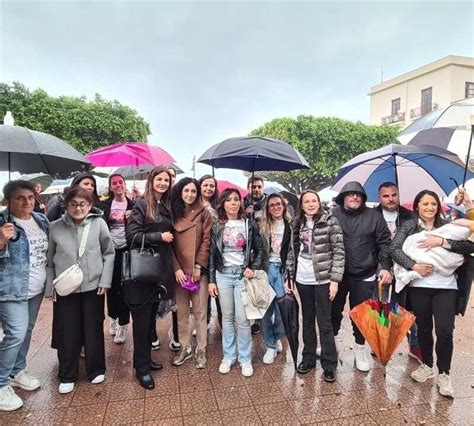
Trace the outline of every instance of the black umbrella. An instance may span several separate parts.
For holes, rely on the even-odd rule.
[[[88,160],[78,151],[64,141],[52,135],[28,129],[20,126],[0,125],[0,170],[10,171],[17,171],[23,173],[44,173],[52,175],[63,174],[70,174],[71,172],[83,170],[88,168],[90,164]]]
[[[122,175],[126,179],[143,180],[147,179],[149,172],[157,166],[146,164],[136,166],[122,166],[118,168],[114,172],[114,174],[118,174]],[[181,174],[185,172],[177,166],[173,164],[168,167],[175,169],[176,174]]]
[[[278,188],[271,186],[269,187],[265,187],[265,193],[269,195],[275,193],[280,194],[286,198],[291,206],[295,209],[295,212],[298,207],[299,200],[298,195],[286,190],[281,190]]]
[[[279,307],[283,324],[294,362],[296,369],[299,344],[299,305],[294,294],[291,293],[276,299]]]
[[[198,162],[210,165],[216,168],[225,168],[241,170],[250,172],[261,171],[289,171],[297,169],[309,169],[310,167],[307,162],[299,152],[288,143],[278,140],[261,137],[238,137],[228,139],[211,147],[200,156]]]

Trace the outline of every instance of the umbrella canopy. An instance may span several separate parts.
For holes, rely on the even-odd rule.
[[[286,335],[293,359],[295,367],[296,369],[299,344],[299,305],[294,294],[291,293],[276,299],[280,312]]]
[[[361,154],[341,166],[332,189],[339,192],[348,181],[356,181],[362,184],[368,196],[368,201],[374,202],[378,201],[378,186],[385,182],[394,182],[399,186],[400,199],[402,203],[411,202],[419,191],[426,189],[432,190],[440,196],[447,196],[458,187],[456,182],[462,182],[464,173],[464,164],[456,155],[444,149],[431,146],[396,145],[392,144],[376,150]],[[473,174],[469,172],[467,178],[473,178]]]
[[[156,146],[150,145],[146,143],[134,142],[123,142],[96,149],[85,156],[94,166],[99,167],[124,166],[140,166],[145,164],[155,166],[160,166],[175,163],[174,158],[161,148]]]
[[[139,166],[122,166],[114,170],[112,174],[120,174],[126,179],[146,180],[150,171],[156,166],[151,165],[147,164],[144,164]],[[177,175],[185,172],[174,164],[170,165],[175,171]]]
[[[243,170],[250,172],[259,171],[288,171],[298,169],[308,169],[310,168],[307,162],[299,152],[287,143],[279,140],[261,137],[239,137],[235,138],[231,138],[213,146],[201,155],[198,162],[210,165],[216,168],[225,168]]]
[[[269,195],[275,193],[277,193],[283,195],[288,201],[292,207],[296,210],[298,207],[299,200],[298,195],[286,190],[282,190],[276,187],[268,186],[270,187],[265,187],[265,193]]]
[[[0,125],[0,170],[9,171],[9,172],[16,171],[22,173],[38,173],[40,172],[52,175],[63,174],[69,174],[73,172],[87,169],[90,165],[88,160],[78,151],[64,141],[52,135],[28,129],[20,126]]]
[[[399,134],[398,139],[402,144],[419,145],[431,145],[446,149],[455,153],[462,161],[466,163],[469,143],[471,135],[471,125],[470,118],[474,113],[474,98],[469,98],[454,103],[443,109],[436,110],[416,120]]]
[[[242,198],[246,196],[248,191],[228,181],[224,180],[217,180],[217,188],[219,192],[220,193],[227,188],[229,188],[236,189],[240,194]]]
[[[53,181],[53,177],[47,174],[37,173],[33,174],[24,175],[20,176],[20,179],[32,182],[41,184],[42,191],[44,191],[51,185]]]

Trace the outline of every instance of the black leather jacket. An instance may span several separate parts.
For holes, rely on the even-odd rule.
[[[264,265],[264,260],[263,243],[258,224],[255,221],[247,220],[248,228],[248,241],[250,241],[250,246],[247,242],[244,255],[244,263],[242,266],[242,272],[248,267],[254,270],[263,269]],[[223,229],[219,224],[215,222],[212,227],[210,248],[209,269],[208,271],[210,283],[216,283],[216,271],[222,271],[224,263],[223,262]]]

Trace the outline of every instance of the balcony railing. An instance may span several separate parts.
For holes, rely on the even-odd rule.
[[[439,105],[436,103],[434,103],[430,106],[426,106],[414,108],[410,110],[410,118],[412,119],[420,117],[425,115],[428,113],[438,109]]]
[[[382,125],[386,125],[399,122],[405,121],[405,112],[399,112],[395,114],[394,114],[384,117],[382,117],[381,121]]]

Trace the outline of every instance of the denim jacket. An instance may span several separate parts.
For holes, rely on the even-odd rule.
[[[0,250],[0,302],[5,301],[21,301],[28,300],[29,274],[29,267],[30,263],[29,252],[29,245],[26,233],[17,223],[16,228],[19,233],[19,238],[13,242],[9,242],[3,250]],[[49,226],[49,222],[45,215],[40,213],[32,212],[32,216],[42,230],[48,234]],[[4,210],[0,215],[0,227],[7,222],[8,210]],[[13,217],[11,222],[15,223]]]

